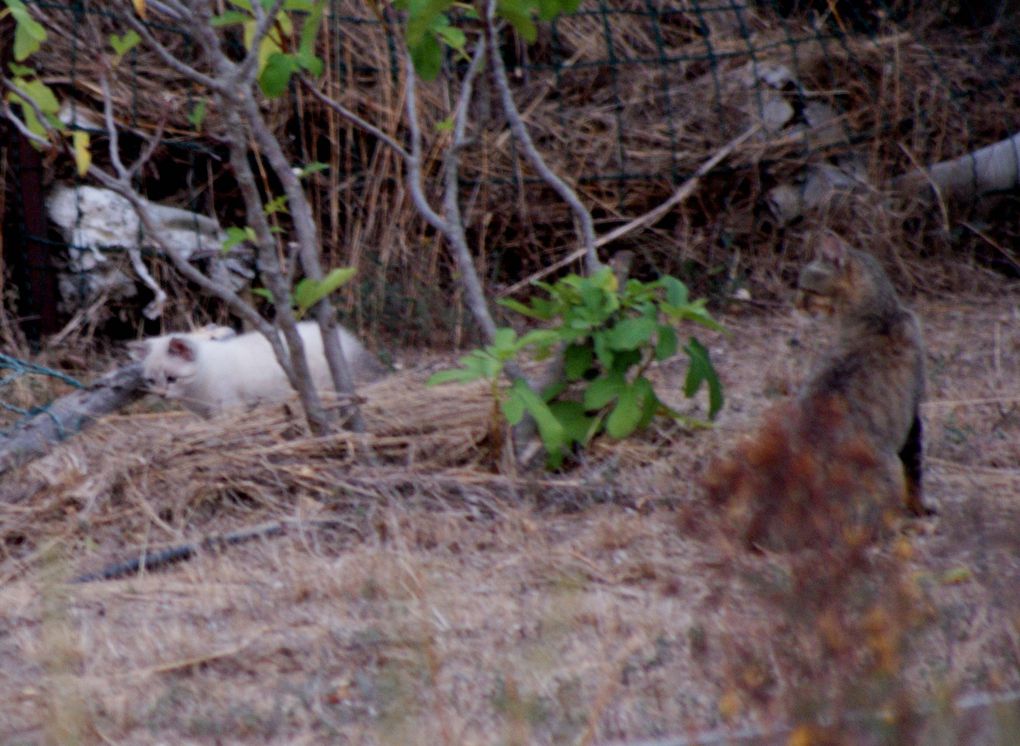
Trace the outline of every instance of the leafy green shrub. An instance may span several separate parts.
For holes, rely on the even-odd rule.
[[[699,424],[663,404],[645,373],[652,362],[668,360],[681,350],[675,323],[687,321],[712,329],[722,330],[705,308],[705,300],[690,300],[686,285],[670,275],[648,283],[630,279],[621,290],[611,269],[607,267],[589,277],[570,275],[553,284],[535,283],[547,296],[532,298],[528,304],[506,299],[500,304],[547,325],[519,337],[512,328],[500,328],[491,345],[474,350],[459,360],[461,367],[432,375],[428,385],[484,379],[491,382],[493,392],[508,423],[515,426],[528,413],[534,418],[548,456],[549,467],[560,466],[568,448],[585,446],[602,431],[619,440],[647,426],[657,414],[694,424]],[[714,418],[723,403],[722,387],[706,349],[693,335],[682,349],[690,359],[683,391],[690,399],[707,383],[710,418]],[[506,390],[499,384],[505,366],[526,350],[533,351],[538,359],[562,356],[561,376],[541,392],[534,392],[523,379],[515,379]]]

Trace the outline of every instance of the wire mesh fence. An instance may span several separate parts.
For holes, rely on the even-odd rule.
[[[695,195],[644,230],[630,232],[601,248],[605,257],[623,248],[635,251],[635,275],[675,274],[702,291],[726,297],[743,288],[764,299],[778,292],[804,254],[801,238],[822,223],[845,230],[851,240],[893,261],[899,283],[939,287],[959,281],[956,270],[922,260],[948,254],[1015,275],[1019,266],[1013,250],[1017,148],[1008,146],[997,162],[1004,176],[990,183],[973,153],[1014,136],[1020,43],[1007,2],[955,6],[921,3],[659,2],[588,0],[576,12],[542,26],[533,45],[508,36],[503,53],[534,140],[553,168],[574,182],[603,235],[660,204],[729,140],[751,133],[728,159],[703,179]],[[294,85],[288,96],[267,106],[266,113],[295,164],[322,162],[330,167],[307,182],[320,228],[325,266],[358,266],[358,278],[339,300],[347,323],[383,346],[471,341],[474,334],[442,242],[427,226],[405,193],[403,164],[373,136],[358,129]],[[157,329],[140,314],[151,297],[122,248],[140,244],[155,278],[174,298],[162,323],[171,329],[225,319],[225,310],[180,279],[146,243],[136,222],[101,213],[68,159],[42,160],[9,125],[4,131],[4,312],[32,336],[68,328],[124,336]],[[97,2],[31,2],[51,36],[32,62],[61,93],[63,121],[103,138],[100,76],[108,75],[125,154],[135,153],[160,125],[167,131],[157,154],[136,181],[151,202],[183,208],[169,223],[198,261],[216,253],[217,231],[243,223],[240,194],[229,170],[214,101],[141,44],[111,68],[110,36],[122,28],[123,6]],[[525,287],[527,278],[572,252],[578,243],[571,214],[520,156],[493,99],[482,97],[471,117],[476,132],[461,156],[465,224],[478,267],[493,293]],[[397,26],[370,4],[332,0],[317,46],[326,63],[321,88],[399,141],[406,137]],[[422,88],[420,108],[429,145],[424,173],[438,174],[463,61],[450,54],[437,81]],[[932,200],[927,168],[962,156],[963,194],[995,193],[976,206]],[[183,29],[152,24],[152,31],[184,61],[196,55]]]

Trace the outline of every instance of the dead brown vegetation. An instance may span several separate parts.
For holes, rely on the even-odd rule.
[[[870,18],[870,30],[836,17],[820,23],[805,15],[779,16],[765,4],[709,12],[696,2],[655,14],[643,2],[625,2],[606,15],[595,12],[561,20],[533,46],[507,45],[519,102],[535,140],[554,170],[572,177],[603,232],[660,204],[682,180],[728,141],[755,124],[767,125],[730,158],[726,169],[705,180],[695,198],[657,224],[605,248],[637,250],[636,273],[672,271],[706,290],[726,292],[749,282],[757,292],[776,293],[791,260],[799,261],[798,226],[783,227],[767,214],[765,195],[776,184],[800,185],[806,166],[838,164],[880,190],[903,172],[968,152],[1013,134],[1001,102],[1017,99],[1016,45],[1005,24],[962,28],[936,8],[918,4],[909,15]],[[270,120],[291,147],[294,162],[325,161],[332,167],[312,180],[326,266],[358,265],[361,279],[344,300],[353,325],[380,337],[397,331],[405,341],[461,341],[470,328],[460,315],[444,249],[419,217],[404,190],[400,159],[298,87],[290,98],[271,104]],[[465,218],[480,274],[496,289],[542,268],[577,246],[569,209],[532,179],[492,106],[483,101],[471,118],[477,134],[461,155]],[[921,258],[955,255],[1015,272],[1018,264],[1008,247],[1016,229],[1010,196],[989,200],[976,212],[956,205],[906,204],[892,210],[881,194],[866,191],[828,217],[831,225],[854,227],[856,243],[897,261],[900,283],[928,288],[967,285],[980,277],[960,263],[931,265]],[[201,148],[165,147],[152,168],[151,197],[182,202],[216,214],[224,225],[236,223],[236,189],[224,175],[216,109],[211,107],[200,135],[186,120],[200,94],[142,51],[136,60],[117,69],[114,94],[126,128],[148,133],[166,116],[170,133]],[[401,70],[392,57],[391,40],[369,3],[337,2],[321,46],[328,72],[320,84],[341,103],[401,140]],[[47,7],[55,34],[38,59],[48,81],[73,93],[83,111],[99,111],[98,58],[83,52],[105,48],[112,21],[102,13],[73,14]],[[443,79],[419,91],[421,116],[432,141],[424,173],[436,174],[448,134],[432,127],[450,116],[457,92]],[[187,56],[187,41],[165,30],[166,43]],[[190,172],[190,188],[168,187],[183,172]],[[791,118],[775,121],[768,111],[789,106]],[[828,118],[811,119],[820,106]]]
[[[922,307],[930,348],[926,493],[942,511],[937,519],[898,522],[892,538],[840,550],[752,553],[700,495],[696,477],[708,461],[749,430],[779,391],[795,387],[820,339],[783,316],[725,318],[733,336],[708,341],[727,385],[729,403],[716,429],[695,435],[664,427],[630,443],[603,443],[566,474],[514,474],[492,459],[488,400],[483,387],[422,388],[430,363],[364,390],[368,434],[309,438],[281,408],[208,423],[185,413],[140,411],[113,418],[0,483],[0,610],[0,719],[2,740],[152,742],[565,743],[623,742],[723,728],[766,731],[810,723],[813,742],[888,743],[928,742],[926,734],[1007,744],[1013,704],[991,709],[975,729],[951,713],[954,696],[1020,690],[1017,520],[1017,381],[1020,353],[1012,321],[1015,302],[979,306],[960,302]],[[270,520],[286,521],[288,531],[138,577],[81,585],[63,582],[108,560]],[[655,375],[679,386],[681,370],[664,369]],[[881,723],[864,716],[880,710],[892,713]]]

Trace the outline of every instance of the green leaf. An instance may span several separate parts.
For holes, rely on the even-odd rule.
[[[612,364],[610,370],[618,372],[624,376],[630,368],[641,363],[644,356],[643,350],[628,350],[616,353]]]
[[[250,20],[252,16],[238,11],[227,11],[222,14],[214,17],[210,19],[210,25],[214,27],[224,27],[230,25],[235,25],[242,24]]]
[[[704,307],[705,302],[703,298],[683,306],[676,306],[664,302],[660,307],[663,312],[672,319],[690,321],[715,331],[725,332],[724,327],[716,321],[712,317]]]
[[[622,374],[614,372],[598,378],[591,382],[585,390],[583,397],[584,408],[589,411],[601,409],[617,398],[626,386],[626,382]]]
[[[225,229],[227,237],[223,242],[221,251],[225,253],[230,251],[231,249],[247,240],[254,240],[254,230],[249,226],[242,227],[232,226]]]
[[[34,69],[30,67],[17,64],[18,63],[10,62],[9,67],[12,74],[16,77],[22,78],[37,75]]]
[[[437,77],[442,65],[442,49],[434,35],[426,33],[419,42],[409,47],[415,70],[424,81],[431,81]]]
[[[668,275],[659,279],[666,292],[666,301],[673,306],[684,306],[688,304],[689,300],[688,288],[681,281],[674,277]]]
[[[562,451],[567,442],[564,427],[555,416],[549,407],[528,385],[524,380],[516,379],[511,388],[511,398],[516,397],[535,421],[541,438],[549,456],[557,461],[562,460]]]
[[[132,29],[120,36],[112,33],[109,38],[109,42],[117,57],[123,57],[141,41],[141,37]]]
[[[459,362],[464,366],[479,372],[479,377],[489,380],[495,380],[501,373],[505,363],[485,350],[473,350],[466,356],[461,358]]]
[[[19,80],[16,82],[19,88],[30,97],[44,114],[57,114],[60,108],[59,101],[51,89],[40,80],[27,81]],[[16,99],[17,94],[13,94]]]
[[[593,346],[597,358],[605,369],[611,369],[613,365],[615,356],[609,343],[609,336],[608,332],[600,332],[592,335]]]
[[[445,26],[436,30],[437,35],[452,48],[458,51],[463,51],[466,43],[466,36],[463,31],[453,26]]]
[[[198,101],[188,115],[187,119],[197,131],[201,131],[202,125],[206,116],[207,106],[207,101],[203,98]]]
[[[47,33],[44,27],[32,17],[27,8],[20,0],[5,0],[15,24],[14,59],[19,62],[23,61],[38,50],[47,37]]]
[[[35,110],[19,96],[12,93],[7,96],[9,102],[19,104],[22,108],[22,114],[26,127],[33,133],[43,138],[47,138],[48,134],[48,129],[39,119],[36,115]],[[33,142],[33,146],[40,148],[42,147]]]
[[[320,280],[314,280],[310,278],[305,278],[298,282],[294,289],[294,302],[298,309],[303,312],[308,310],[321,300],[329,296],[352,278],[357,271],[353,268],[334,268],[324,277]]]
[[[280,195],[266,203],[263,207],[264,214],[269,215],[278,212],[287,212],[286,204],[289,198],[285,195]]]
[[[678,349],[678,339],[676,331],[673,327],[666,324],[661,324],[658,328],[657,340],[655,350],[655,359],[658,361],[663,361],[675,355]]]
[[[325,2],[320,0],[312,4],[307,4],[307,15],[301,28],[298,51],[301,58],[306,59],[314,58],[317,39],[323,15]]]
[[[49,87],[39,80],[26,80],[18,78],[13,82],[34,101],[52,128],[63,130],[63,125],[55,116],[59,110],[59,102]],[[39,119],[34,108],[19,95],[12,92],[7,94],[7,101],[20,105],[25,123],[31,132],[44,138],[48,137],[49,130],[44,122]]]
[[[569,381],[576,381],[581,379],[592,367],[594,363],[594,356],[592,348],[590,344],[583,344],[581,345],[573,344],[566,347],[564,351],[564,374]]]
[[[513,299],[505,298],[497,301],[498,305],[500,305],[530,318],[543,321],[549,321],[555,314],[551,303],[542,299],[533,299],[530,306]]]
[[[305,69],[314,77],[320,77],[324,70],[324,63],[322,59],[314,55],[305,55],[300,53],[295,57],[300,67]]]
[[[259,85],[263,92],[271,98],[276,98],[284,94],[288,88],[291,76],[298,71],[299,65],[294,56],[280,52],[272,52],[268,57],[259,77]]]
[[[634,385],[638,390],[638,394],[642,403],[641,410],[641,417],[638,422],[637,427],[638,430],[643,430],[649,425],[654,417],[663,406],[658,398],[650,381],[642,375],[634,381]]]
[[[312,162],[299,169],[296,173],[297,177],[300,179],[304,178],[312,174],[329,169],[329,165],[321,162]]]
[[[615,439],[621,439],[630,435],[637,427],[642,417],[644,402],[643,396],[645,392],[643,388],[636,385],[626,385],[620,392],[616,405],[606,420],[606,432]]]
[[[569,388],[569,383],[563,379],[559,379],[546,386],[540,393],[541,397],[547,402],[551,402],[558,397]]]
[[[517,425],[523,418],[525,413],[525,406],[522,398],[511,392],[504,400],[501,405],[504,416],[509,424],[513,426]]]
[[[555,330],[549,329],[537,329],[526,333],[516,343],[515,350],[520,350],[526,347],[535,347],[540,352],[548,348],[560,340],[560,336]]]
[[[495,351],[508,351],[514,349],[517,338],[516,332],[513,328],[507,327],[501,327],[496,330],[491,346]]]
[[[649,341],[656,330],[658,325],[654,319],[645,317],[623,319],[610,330],[609,337],[609,343],[614,350],[635,350]]]
[[[561,5],[559,0],[538,0],[539,12],[539,18],[544,22],[552,21],[560,12]]]
[[[420,0],[422,1],[409,3],[409,16],[405,36],[408,46],[412,47],[419,44],[444,21],[448,24],[450,22],[442,15],[452,4],[452,0]]]
[[[587,444],[596,432],[598,420],[586,414],[583,406],[579,402],[566,400],[553,402],[549,406],[550,410],[563,427],[567,442],[577,443],[583,446]]]
[[[709,391],[709,416],[712,420],[724,404],[724,400],[721,383],[711,362],[708,350],[695,338],[691,337],[688,345],[684,348],[689,357],[689,365],[684,387],[684,395],[689,398],[694,396],[700,388],[703,382],[707,383]]]
[[[78,175],[82,177],[86,175],[92,162],[92,155],[90,149],[90,133],[78,130],[73,132],[72,136],[74,160],[76,164]]]
[[[477,380],[482,377],[479,370],[462,369],[441,370],[430,377],[425,384],[429,387],[453,382],[462,383]]]
[[[274,300],[274,296],[272,292],[268,288],[261,287],[257,288],[253,288],[251,292],[255,295],[263,298],[271,302]]]
[[[614,272],[611,267],[604,266],[586,279],[586,282],[602,290],[608,294],[616,294],[619,288],[619,283]]]
[[[509,22],[527,43],[534,43],[537,39],[537,29],[530,15],[528,3],[518,0],[502,0],[497,4],[496,13]]]

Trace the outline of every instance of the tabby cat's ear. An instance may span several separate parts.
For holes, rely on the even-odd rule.
[[[194,362],[197,356],[197,349],[193,342],[183,337],[173,336],[168,343],[168,354],[172,357],[178,357],[188,362]]]
[[[845,265],[847,257],[847,248],[843,241],[836,236],[830,233],[824,233],[820,239],[817,248],[817,256],[821,259],[839,268]]]

